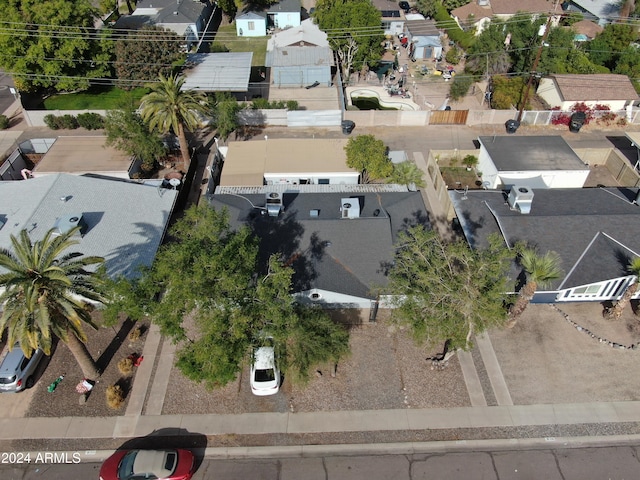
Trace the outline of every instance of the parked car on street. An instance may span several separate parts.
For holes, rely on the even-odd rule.
[[[194,474],[195,458],[191,451],[183,449],[168,449],[166,450],[123,450],[117,451],[104,462],[100,470],[100,480],[128,480],[147,479],[170,480],[190,480]]]
[[[44,355],[43,351],[37,348],[28,359],[24,354],[17,342],[7,354],[0,365],[0,392],[18,392],[33,386],[35,381],[35,373],[38,366]]]
[[[262,346],[254,350],[250,373],[250,385],[253,394],[260,396],[273,395],[279,391],[280,381],[280,373],[275,360],[275,352],[273,346]]]

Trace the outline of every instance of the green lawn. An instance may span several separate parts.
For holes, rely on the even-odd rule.
[[[214,46],[225,46],[232,52],[253,52],[252,62],[252,66],[265,66],[266,49],[268,37],[238,37],[236,33],[236,27],[234,22],[233,24],[222,26],[218,29],[211,51],[216,51]]]
[[[46,110],[81,110],[88,109],[105,110],[116,109],[121,99],[130,94],[137,104],[140,100],[150,90],[142,87],[134,89],[128,92],[114,87],[108,87],[106,88],[92,88],[84,92],[69,94],[58,94],[45,99],[44,103]]]

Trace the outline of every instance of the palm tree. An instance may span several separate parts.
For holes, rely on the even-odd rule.
[[[200,116],[206,112],[206,97],[203,93],[189,90],[182,90],[185,79],[171,75],[166,78],[160,74],[160,82],[152,87],[152,91],[142,98],[140,108],[142,117],[152,130],[165,134],[172,131],[178,136],[185,172],[188,168],[190,161],[189,151],[185,131],[193,131],[197,129],[200,122]]]
[[[635,276],[633,281],[626,289],[621,297],[610,310],[607,314],[607,317],[614,320],[618,320],[621,316],[624,310],[629,303],[631,299],[638,289],[638,276],[640,276],[640,257],[636,257],[631,260],[627,266],[628,273]]]
[[[79,252],[63,253],[67,248],[79,242],[72,237],[78,232],[77,228],[58,236],[52,228],[41,241],[32,242],[26,230],[22,230],[18,238],[11,234],[12,252],[6,249],[0,249],[0,286],[5,289],[0,295],[0,302],[4,307],[0,321],[0,331],[8,330],[8,344],[13,345],[18,341],[26,356],[30,356],[34,349],[41,348],[48,356],[51,352],[52,340],[54,336],[63,341],[72,353],[87,379],[96,379],[100,373],[85,345],[87,338],[83,328],[84,324],[97,328],[90,316],[92,306],[88,301],[103,302],[102,288],[103,284],[102,277],[85,267],[102,264],[104,259],[93,256],[84,257]]]
[[[424,173],[416,164],[410,161],[405,161],[394,165],[392,173],[388,180],[389,183],[394,183],[408,186],[412,184],[418,187],[424,187],[425,183],[423,177]]]
[[[545,286],[562,275],[562,270],[560,266],[561,260],[557,252],[549,251],[543,255],[539,255],[534,248],[525,248],[521,251],[519,261],[525,272],[527,277],[526,283],[522,288],[516,301],[509,313],[510,318],[507,325],[510,329],[515,325],[519,316],[523,313],[530,302],[539,286]]]

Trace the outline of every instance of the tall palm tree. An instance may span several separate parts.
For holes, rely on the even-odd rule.
[[[538,254],[536,250],[531,248],[525,248],[520,252],[519,263],[523,268],[527,277],[525,285],[521,289],[518,298],[509,313],[510,318],[507,326],[510,328],[516,325],[517,320],[527,307],[539,286],[546,286],[552,281],[560,277],[562,273],[560,256],[555,252],[549,251],[542,255]]]
[[[622,296],[615,304],[607,314],[608,318],[616,320],[620,318],[626,306],[630,303],[631,299],[638,289],[638,276],[640,276],[640,257],[636,257],[631,260],[627,266],[628,273],[635,276],[635,278],[631,284],[627,287]]]
[[[102,288],[104,284],[101,276],[86,268],[91,266],[103,264],[104,259],[93,256],[84,256],[80,253],[63,253],[70,247],[78,243],[73,237],[80,228],[58,236],[52,228],[41,241],[32,242],[26,230],[22,230],[19,237],[11,236],[13,251],[0,249],[0,285],[4,290],[0,295],[0,302],[4,307],[0,321],[0,332],[7,328],[9,346],[19,342],[26,356],[30,356],[34,349],[40,348],[49,356],[53,337],[57,337],[65,343],[74,356],[87,379],[96,379],[100,373],[85,345],[87,338],[83,328],[84,324],[97,328],[90,316],[92,306],[88,301],[103,302]]]
[[[152,91],[142,98],[140,108],[142,117],[152,130],[165,134],[172,131],[178,136],[185,172],[188,168],[190,161],[188,145],[185,131],[193,132],[197,129],[200,122],[200,116],[206,112],[206,97],[203,93],[190,90],[182,90],[184,78],[172,75],[166,78],[160,74],[160,82],[152,87]]]
[[[424,187],[425,183],[423,178],[424,172],[414,163],[410,161],[404,161],[394,165],[393,172],[387,182],[409,186],[412,184],[418,187]]]

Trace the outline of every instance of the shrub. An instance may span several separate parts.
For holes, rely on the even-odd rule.
[[[464,97],[467,93],[470,87],[474,81],[474,77],[467,75],[457,75],[453,77],[453,81],[450,88],[450,96],[452,100],[457,100]]]
[[[106,391],[106,401],[109,408],[116,409],[120,409],[124,402],[124,392],[121,386],[116,384],[108,387]]]
[[[140,338],[142,334],[142,329],[140,326],[136,326],[129,334],[128,337],[129,341],[134,342],[140,339]]]
[[[47,126],[53,130],[56,130],[60,128],[58,123],[58,119],[55,115],[51,114],[49,114],[44,117],[44,121]]]
[[[288,100],[286,103],[286,109],[291,111],[298,110],[299,105],[297,101],[293,100]]]
[[[60,128],[65,129],[77,129],[79,126],[77,118],[75,116],[68,114],[66,114],[58,118]]]
[[[131,375],[133,371],[134,364],[132,358],[128,357],[125,357],[119,361],[117,365],[120,372],[124,375]]]
[[[460,61],[462,54],[462,52],[456,47],[454,46],[448,50],[445,56],[445,60],[449,63],[454,64],[458,64]]]
[[[0,130],[3,130],[9,127],[9,118],[4,115],[0,115]]]
[[[104,124],[104,119],[101,115],[91,112],[86,113],[82,113],[77,116],[77,121],[80,127],[84,128],[88,130],[95,130],[103,128]]]

